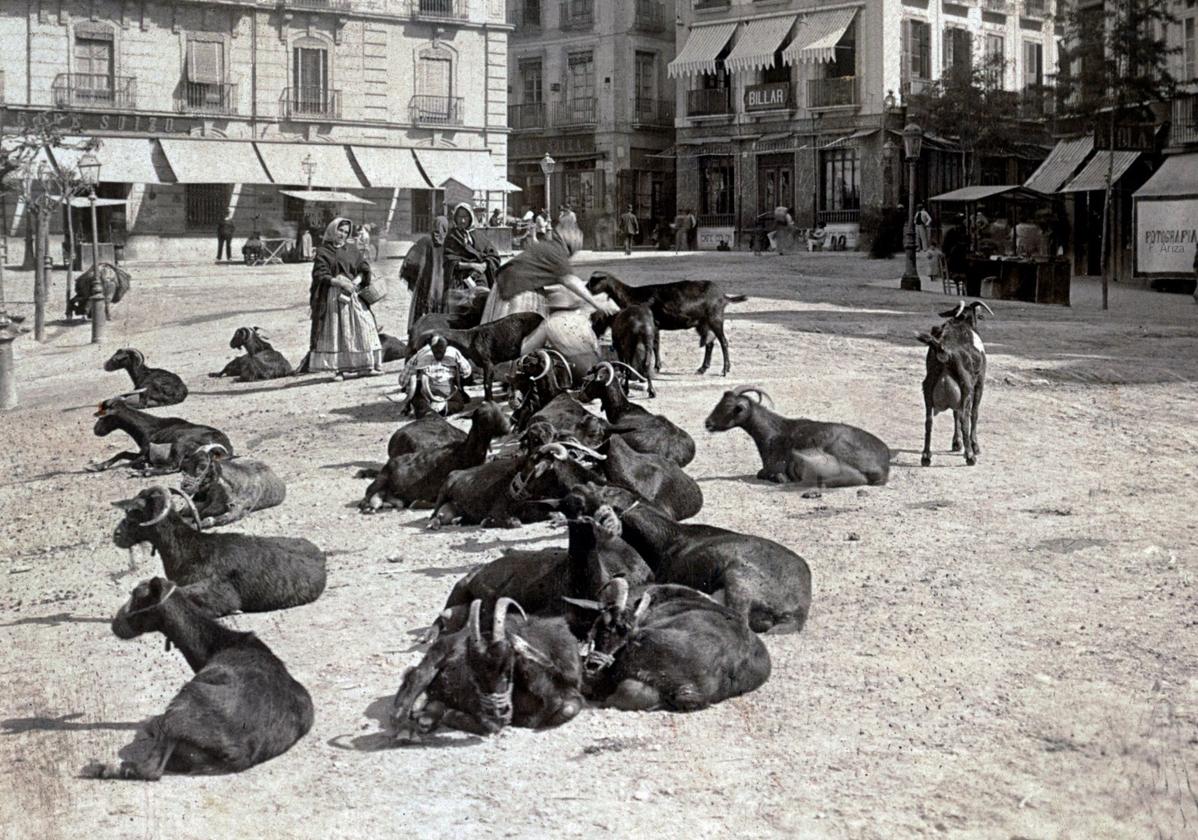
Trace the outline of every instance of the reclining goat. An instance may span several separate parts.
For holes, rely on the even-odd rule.
[[[229,524],[242,518],[251,512],[277,506],[285,500],[286,486],[264,462],[246,458],[231,458],[227,450],[220,444],[206,444],[185,457],[181,467],[182,475],[180,489],[191,498],[201,518],[200,527],[207,528]]]

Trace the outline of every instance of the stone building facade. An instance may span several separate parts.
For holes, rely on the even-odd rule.
[[[291,236],[305,215],[312,223],[334,211],[375,226],[383,238],[397,243],[427,230],[442,199],[500,205],[504,200],[507,147],[507,52],[509,33],[502,0],[84,0],[16,0],[0,5],[0,68],[3,72],[3,122],[9,128],[47,110],[59,115],[67,135],[100,139],[101,196],[127,202],[104,208],[101,234],[120,245],[126,259],[210,258],[216,224],[231,213],[239,241],[256,228],[264,235]],[[317,204],[282,194],[309,190],[345,192],[346,202]],[[6,201],[5,234],[20,238],[23,210],[10,194]],[[50,151],[57,161],[71,163],[71,153]]]

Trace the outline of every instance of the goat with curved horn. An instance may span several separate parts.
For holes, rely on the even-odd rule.
[[[199,531],[203,529],[202,518],[193,501],[190,495],[177,488],[170,488],[170,493],[180,496],[184,501],[188,508],[194,521],[196,530]]]
[[[535,354],[542,364],[540,371],[531,377],[532,381],[539,381],[548,375],[552,371],[553,363],[545,349],[537,350]]]

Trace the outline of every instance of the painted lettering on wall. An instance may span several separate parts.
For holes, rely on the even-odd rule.
[[[136,134],[189,134],[196,124],[196,120],[183,117],[164,117],[149,115],[127,114],[109,112],[101,113],[60,111],[55,114],[55,123],[67,134],[76,135],[96,131],[115,131]],[[3,108],[3,120],[5,125],[15,127],[19,130],[27,130],[32,127],[34,119],[41,112],[34,110]]]
[[[1193,272],[1195,252],[1198,247],[1198,198],[1172,200],[1139,200],[1136,205],[1137,232],[1136,245],[1136,269],[1139,273],[1188,275]]]

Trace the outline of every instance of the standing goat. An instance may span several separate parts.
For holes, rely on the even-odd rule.
[[[530,312],[519,312],[499,319],[465,330],[439,328],[435,326],[423,327],[419,321],[409,338],[409,346],[422,347],[435,334],[439,334],[483,369],[485,400],[492,401],[492,387],[495,366],[503,362],[513,361],[520,358],[524,339],[539,327],[544,319],[541,314]]]
[[[640,375],[647,382],[648,397],[653,398],[657,397],[651,376],[655,370],[656,348],[659,342],[657,328],[651,307],[647,304],[638,304],[623,308],[613,316],[605,316],[597,312],[592,315],[592,322],[597,335],[601,335],[604,330],[610,327],[612,342],[618,360]]]
[[[927,345],[926,372],[922,385],[925,407],[925,438],[921,461],[923,467],[931,464],[931,440],[934,414],[951,409],[954,415],[953,452],[963,449],[966,465],[975,465],[980,451],[977,441],[978,413],[983,394],[987,362],[985,347],[976,329],[981,308],[993,316],[993,312],[982,300],[967,304],[961,300],[955,309],[940,313],[947,320],[927,333],[919,333],[918,340]]]
[[[756,443],[763,465],[756,477],[779,483],[793,482],[801,487],[837,487],[886,484],[889,474],[890,450],[880,439],[862,429],[845,424],[821,422],[802,418],[793,419],[780,416],[761,402],[770,396],[757,386],[742,386],[725,393],[704,423],[709,432],[725,431],[735,427],[742,427]]]
[[[195,424],[180,418],[162,418],[130,407],[120,398],[107,400],[98,407],[93,431],[96,436],[104,437],[119,429],[132,437],[138,448],[137,452],[122,452],[102,462],[88,465],[86,469],[92,472],[107,470],[123,460],[129,460],[132,467],[145,470],[146,475],[158,475],[177,471],[186,457],[201,446],[218,443],[230,457],[233,453],[232,444],[224,433],[212,427]]]
[[[293,368],[286,358],[273,347],[257,326],[251,327],[241,327],[236,330],[228,346],[233,349],[245,349],[245,354],[232,360],[218,373],[208,374],[214,378],[228,376],[242,382],[259,381],[287,377],[293,375]]]
[[[177,583],[155,577],[138,585],[112,622],[112,631],[119,639],[131,639],[146,633],[159,632],[181,652],[196,675],[171,700],[164,714],[153,720],[149,728],[154,740],[150,753],[140,760],[108,764],[94,762],[83,769],[83,777],[158,781],[164,772],[205,774],[239,772],[285,753],[310,730],[315,715],[309,692],[289,674],[283,662],[253,633],[230,630],[211,618]]]
[[[201,517],[200,526],[206,528],[229,524],[242,518],[252,511],[265,509],[282,504],[286,495],[286,486],[264,462],[246,458],[232,459],[222,444],[206,444],[185,457],[181,466],[182,475],[180,489],[190,497]]]
[[[139,351],[129,347],[115,352],[104,364],[104,370],[110,373],[124,368],[128,373],[136,390],[123,396],[137,396],[139,400],[137,404],[137,408],[148,408],[166,406],[181,403],[188,395],[188,388],[178,375],[164,369],[151,368],[146,365],[144,355]]]

